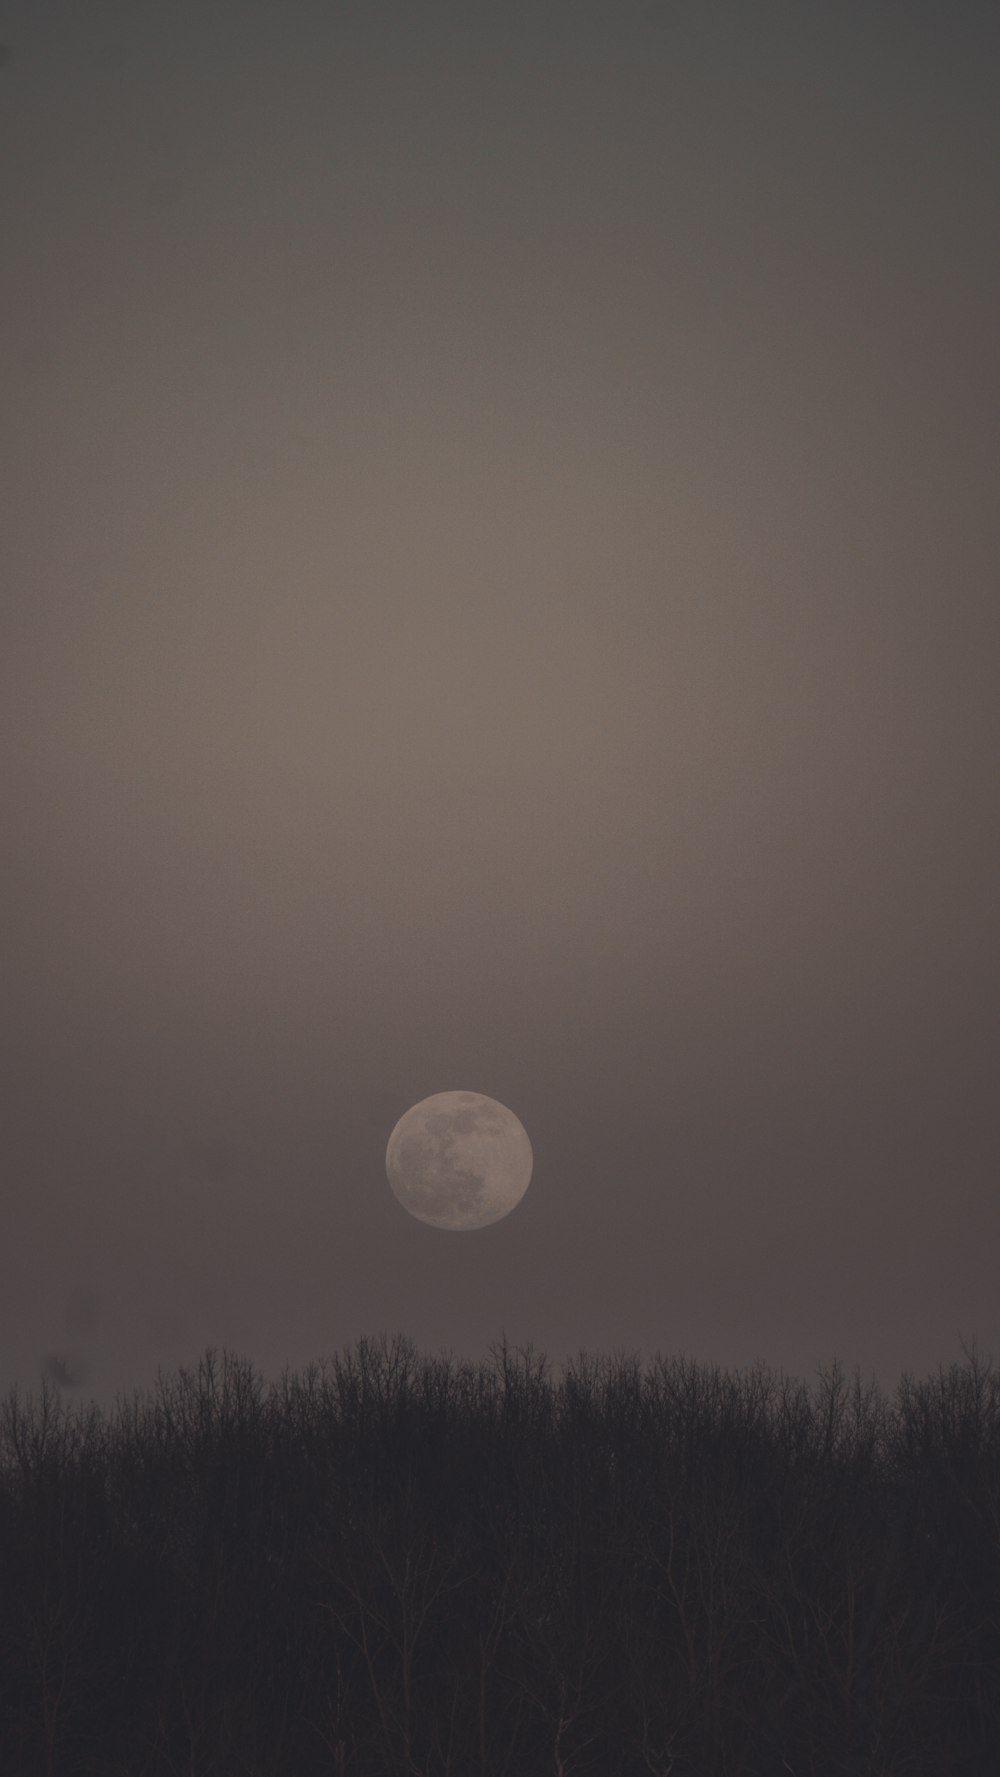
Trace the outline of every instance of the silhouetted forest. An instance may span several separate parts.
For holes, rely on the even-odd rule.
[[[421,1356],[406,1339],[366,1341],[268,1386],[246,1360],[216,1353],[107,1411],[69,1406],[49,1381],[0,1405],[0,1772],[11,1777],[609,1777],[953,1777],[1000,1772],[1000,1377],[974,1355],[922,1383],[904,1376],[892,1400],[834,1364],[811,1388],[761,1367],[733,1374],[680,1359],[582,1358],[556,1375],[541,1354],[499,1345],[482,1364]]]

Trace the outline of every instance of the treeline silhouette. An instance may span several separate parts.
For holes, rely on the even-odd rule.
[[[812,1388],[761,1367],[734,1374],[679,1358],[583,1357],[556,1374],[542,1354],[501,1344],[480,1364],[424,1355],[399,1338],[363,1342],[268,1386],[244,1358],[217,1352],[110,1409],[70,1407],[50,1384],[0,1403],[0,1772],[6,1777],[641,1777],[953,1777],[1000,1772],[1000,1377],[974,1355],[925,1382],[904,1376],[892,1401],[834,1363]]]

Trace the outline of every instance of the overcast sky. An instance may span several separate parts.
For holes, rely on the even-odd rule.
[[[1000,525],[1000,12],[986,2],[595,0],[0,0],[0,534],[3,826],[0,1387],[36,1383],[47,1357],[103,1399],[225,1344],[273,1374],[382,1329],[475,1357],[504,1333],[556,1357],[617,1346],[810,1375],[835,1355],[884,1379],[1000,1349],[998,1010]],[[475,1234],[442,1233],[405,1214],[384,1177],[387,1134],[414,1100],[456,1087],[499,1097],[523,1120],[535,1152],[532,1187],[509,1218]]]

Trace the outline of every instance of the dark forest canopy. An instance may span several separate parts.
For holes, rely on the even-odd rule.
[[[1000,1755],[1000,1376],[974,1354],[925,1382],[903,1377],[892,1400],[834,1364],[812,1388],[760,1366],[734,1374],[679,1358],[585,1357],[555,1375],[542,1353],[499,1344],[481,1364],[426,1356],[402,1338],[365,1341],[268,1386],[243,1358],[215,1352],[107,1411],[68,1406],[47,1378],[33,1395],[12,1391],[0,1406],[0,1768],[6,1776],[291,1777],[359,1772],[360,1777],[752,1777],[996,1772]]]

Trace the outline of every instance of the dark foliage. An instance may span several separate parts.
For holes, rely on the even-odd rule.
[[[582,1359],[556,1378],[541,1355],[500,1345],[484,1365],[425,1358],[399,1339],[361,1343],[268,1389],[245,1360],[215,1353],[107,1414],[65,1405],[48,1379],[26,1400],[14,1389],[0,1408],[0,1770],[8,1777],[638,1777],[976,1777],[1000,1770],[1000,1378],[974,1356],[923,1384],[904,1378],[892,1403],[835,1364],[813,1391],[759,1367],[736,1376],[679,1360]]]

